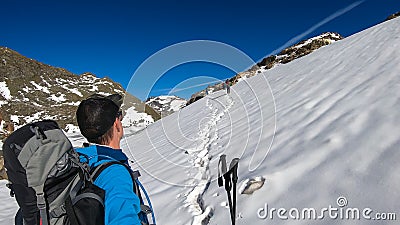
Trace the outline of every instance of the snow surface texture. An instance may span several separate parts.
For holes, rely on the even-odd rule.
[[[10,193],[8,187],[7,189],[6,184],[9,182],[5,180],[0,180],[0,196],[1,201],[0,208],[0,224],[3,225],[9,225],[14,224],[14,217],[17,211],[18,207],[17,203],[14,199],[10,197]]]
[[[338,208],[337,199],[343,195],[348,201],[348,207],[371,208],[374,212],[395,212],[399,216],[400,159],[400,132],[396,132],[400,124],[400,75],[400,19],[384,23],[322,48],[307,56],[254,77],[244,80],[233,87],[230,97],[219,91],[150,126],[144,131],[125,140],[125,149],[135,161],[134,165],[141,168],[143,182],[150,191],[158,221],[163,224],[202,224],[198,221],[203,219],[211,224],[229,224],[229,210],[222,203],[227,201],[224,189],[218,187],[216,182],[218,157],[224,152],[229,158],[240,157],[239,170],[240,185],[247,179],[263,176],[266,180],[262,188],[249,195],[239,195],[237,201],[237,224],[361,224],[377,224],[375,220],[333,220],[326,215],[324,220],[281,220],[275,215],[272,221],[260,219],[256,213],[267,204],[271,208],[314,208],[318,211],[331,205]],[[269,93],[265,78],[269,81],[276,102],[276,114],[273,99]],[[273,144],[267,157],[263,160],[268,150],[274,136]],[[379,224],[393,224],[390,220]],[[274,132],[276,115],[276,133]]]
[[[324,219],[314,220],[280,220],[275,212],[274,218],[259,219],[257,212],[268,204],[269,208],[314,208],[318,211],[330,206],[339,208],[337,201],[338,197],[346,197],[347,207],[373,210],[372,217],[378,212],[393,212],[400,216],[400,193],[397,189],[400,185],[400,153],[398,149],[400,145],[400,91],[400,17],[384,23],[322,48],[309,55],[256,76],[246,79],[232,87],[230,96],[218,91],[155,123],[138,133],[123,140],[123,149],[133,161],[132,166],[141,170],[141,180],[151,197],[158,224],[230,224],[226,193],[223,188],[219,188],[216,181],[219,156],[224,153],[230,159],[240,156],[238,188],[242,186],[246,180],[259,177],[265,178],[265,184],[251,195],[237,194],[237,224],[396,224],[396,221],[330,219],[326,213]],[[1,200],[0,213],[0,224],[10,224],[16,211],[15,201],[10,201],[3,181],[0,187]],[[273,95],[270,91],[266,78],[269,82]]]

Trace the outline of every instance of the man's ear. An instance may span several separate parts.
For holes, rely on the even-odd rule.
[[[115,118],[117,119],[114,121],[114,124],[118,132],[121,132],[122,127],[122,123],[117,122],[119,121],[119,118]]]

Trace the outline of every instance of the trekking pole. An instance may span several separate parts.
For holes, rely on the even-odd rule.
[[[220,187],[224,186],[227,193],[229,206],[231,217],[232,224],[234,224],[234,217],[232,217],[232,202],[230,192],[230,186],[231,188],[230,181],[230,176],[227,171],[226,156],[225,154],[224,154],[220,156],[220,157],[218,165],[219,168],[218,173],[218,183],[219,187]]]
[[[236,205],[236,185],[238,178],[237,173],[238,163],[239,159],[237,158],[233,159],[230,165],[229,171],[227,171],[226,158],[226,154],[225,156],[224,154],[220,156],[220,161],[219,159],[218,167],[221,168],[218,172],[218,183],[219,187],[220,187],[224,186],[227,193],[229,206],[230,210],[231,218],[232,225],[235,225]],[[233,200],[232,202],[232,197],[230,192],[232,189],[232,185],[233,187]],[[220,176],[220,171],[224,175]],[[224,185],[224,181],[225,181],[225,185]]]
[[[232,210],[233,218],[235,219],[236,217],[236,193],[238,177],[237,172],[238,168],[239,158],[234,158],[231,162],[230,167],[230,171],[232,174],[233,193],[233,205]],[[235,225],[235,220],[234,221],[233,225],[234,223]]]
[[[224,174],[225,184],[225,189],[227,193],[228,197],[228,201],[230,210],[232,225],[235,225],[235,218],[234,214],[233,209],[232,197],[230,192],[232,188],[231,178],[231,174],[229,170],[228,172]]]
[[[224,175],[227,171],[226,162],[226,156],[224,153],[222,156],[221,154],[218,164],[218,168],[222,168],[218,170],[218,183],[219,187],[223,186],[223,180],[221,176],[220,175],[220,174]]]

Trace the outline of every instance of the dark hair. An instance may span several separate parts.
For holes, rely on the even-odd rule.
[[[92,139],[88,139],[89,142],[92,143],[103,145],[107,145],[112,140],[113,136],[113,125],[106,133],[99,137]]]
[[[83,136],[87,138],[89,142],[101,144],[106,144],[113,138],[112,133],[112,127],[114,123],[120,107],[109,98],[93,98],[93,97],[82,101],[78,107],[76,114],[78,125],[81,132]]]

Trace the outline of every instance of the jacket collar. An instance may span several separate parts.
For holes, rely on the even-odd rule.
[[[81,157],[81,161],[82,160],[87,162],[89,159],[89,165],[92,166],[96,164],[101,161],[118,161],[123,163],[128,164],[128,157],[123,153],[121,149],[114,149],[107,146],[101,145],[90,145],[90,146],[82,148],[76,149],[78,153],[80,153]]]

